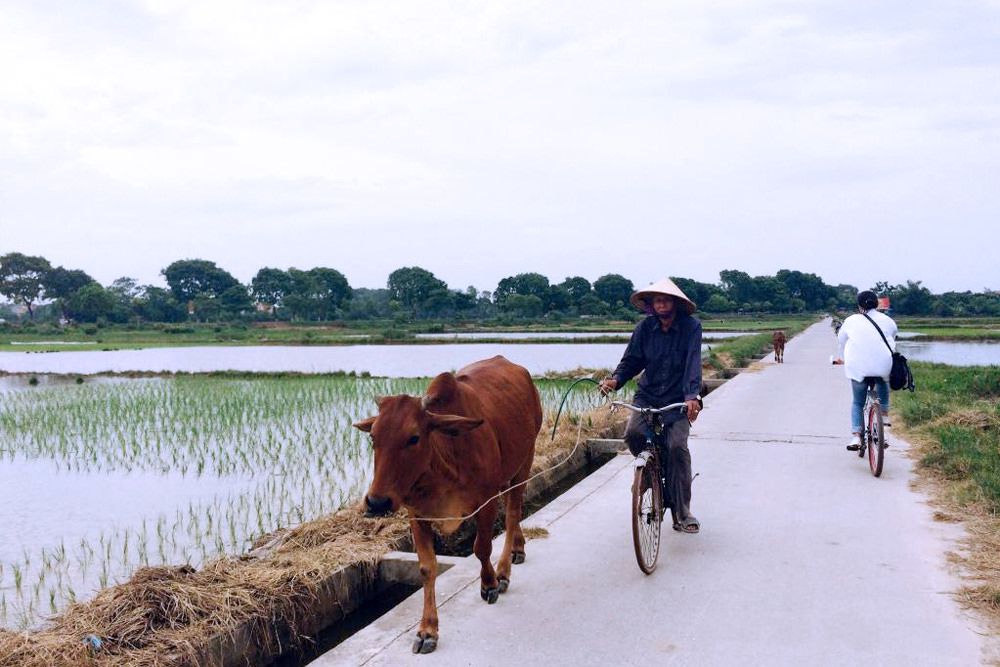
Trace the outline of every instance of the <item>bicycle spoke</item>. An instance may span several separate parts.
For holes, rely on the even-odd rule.
[[[658,515],[659,495],[659,486],[652,480],[656,480],[655,463],[651,460],[646,467],[636,468],[633,484],[633,537],[636,556],[640,569],[648,575],[655,569],[659,548],[661,522]]]
[[[865,434],[869,442],[868,456],[871,471],[874,477],[880,477],[883,471],[884,461],[884,429],[880,403],[873,401],[868,407]]]

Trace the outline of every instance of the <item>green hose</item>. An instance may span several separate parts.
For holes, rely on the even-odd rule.
[[[556,430],[562,410],[569,394],[576,385],[582,382],[589,382],[599,386],[601,383],[589,377],[582,377],[575,380],[567,389],[563,397],[557,412],[550,439],[550,441],[554,440]]]

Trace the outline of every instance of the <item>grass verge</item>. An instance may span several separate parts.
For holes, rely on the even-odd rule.
[[[960,596],[962,603],[985,614],[1000,632],[1000,367],[958,367],[916,362],[911,365],[918,385],[915,393],[899,392],[894,395],[894,409],[903,421],[903,435],[914,444],[918,470],[924,482],[930,486],[939,507],[934,517],[944,521],[963,521],[967,536],[954,558],[971,576],[971,582],[963,587]]]
[[[715,344],[711,344],[705,363],[707,367],[721,373],[731,368],[744,368],[752,361],[759,358],[772,348],[772,330],[765,333],[752,334],[731,339]],[[789,339],[812,324],[812,320],[800,320],[783,321],[784,326],[775,328],[783,330]]]

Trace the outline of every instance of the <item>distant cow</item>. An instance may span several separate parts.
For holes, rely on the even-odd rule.
[[[493,496],[527,479],[533,462],[535,441],[543,420],[539,396],[527,370],[499,356],[465,366],[456,373],[442,373],[432,380],[422,398],[400,395],[378,399],[379,413],[353,425],[371,435],[374,448],[374,476],[365,498],[368,516],[384,515],[402,507],[407,509],[424,588],[424,609],[412,651],[426,654],[437,648],[438,620],[434,589],[437,571],[431,523],[420,518],[449,518],[435,523],[444,535],[456,531],[465,516],[487,503],[475,516],[477,531],[473,550],[481,563],[481,596],[492,605],[509,586],[511,564],[524,562],[525,541],[520,526],[523,508],[524,485],[506,493],[505,542],[495,571],[490,561],[492,532],[499,502]]]
[[[786,341],[786,334],[781,330],[773,331],[772,338],[772,342],[774,353],[776,363],[783,363],[783,354]]]

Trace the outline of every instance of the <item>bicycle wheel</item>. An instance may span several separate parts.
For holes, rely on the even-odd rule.
[[[651,574],[655,569],[659,551],[662,514],[662,501],[658,467],[655,458],[651,457],[644,466],[635,468],[632,490],[632,528],[635,553],[639,567],[646,574]]]
[[[869,443],[868,456],[871,471],[874,476],[878,477],[882,474],[884,462],[884,433],[883,420],[879,404],[873,404],[869,407],[867,425],[867,434]]]

